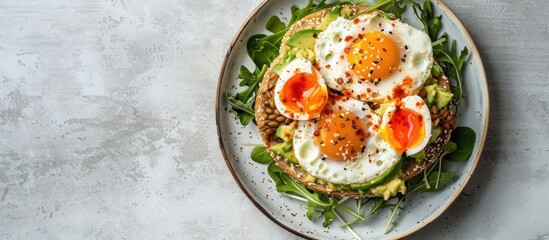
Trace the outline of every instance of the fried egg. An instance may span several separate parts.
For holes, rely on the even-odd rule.
[[[427,144],[431,136],[431,127],[432,129],[430,113],[427,105],[421,97],[416,95],[412,96],[409,96],[388,106],[382,118],[381,130],[381,134],[383,138],[391,147],[400,153],[406,152],[407,155],[412,155],[421,151]]]
[[[275,86],[274,95],[275,106],[281,114],[291,119],[298,120],[307,120],[319,117],[328,99],[328,93],[326,84],[324,79],[308,60],[302,59],[295,59],[286,66],[281,73]]]
[[[294,135],[293,144],[295,155],[301,167],[311,175],[338,184],[344,184],[361,183],[374,179],[385,172],[400,160],[401,154],[391,148],[389,144],[385,142],[380,133],[381,118],[372,112],[367,103],[350,98],[337,96],[328,100],[324,110],[318,119],[298,122]]]
[[[326,30],[319,34],[315,42],[316,58],[319,70],[326,80],[328,87],[337,90],[350,97],[369,102],[384,102],[416,94],[429,76],[433,64],[432,45],[430,38],[426,33],[398,20],[390,20],[380,16],[380,11],[364,14],[350,20],[340,17],[331,23]]]

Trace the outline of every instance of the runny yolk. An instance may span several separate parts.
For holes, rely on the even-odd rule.
[[[397,44],[389,37],[378,31],[371,31],[363,34],[359,34],[357,38],[352,40],[349,50],[347,53],[347,60],[349,65],[355,74],[360,78],[370,82],[378,82],[389,76],[392,72],[396,70],[399,64],[399,50]]]
[[[382,131],[382,138],[386,141],[399,152],[403,152],[420,144],[425,136],[425,127],[422,121],[422,116],[416,112],[408,108],[403,108],[397,107],[397,108],[388,124]]]
[[[367,138],[369,134],[365,132],[363,124],[355,114],[350,112],[337,111],[333,111],[326,114],[321,115],[317,123],[317,128],[315,132],[315,140],[322,153],[336,160],[353,160],[356,156],[362,152]]]
[[[323,109],[327,101],[328,95],[326,86],[320,84],[316,73],[312,74],[308,73],[298,73],[289,78],[282,88],[280,95],[281,102],[287,107],[287,109],[293,113],[300,114],[308,114],[310,119],[318,117]]]

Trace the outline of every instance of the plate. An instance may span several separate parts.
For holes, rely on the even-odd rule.
[[[267,0],[259,5],[237,33],[230,46],[222,66],[217,89],[216,112],[216,120],[221,151],[225,159],[228,169],[243,192],[263,214],[285,229],[299,236],[310,239],[347,239],[359,237],[365,239],[402,238],[420,229],[436,219],[456,200],[470,178],[480,158],[488,126],[489,102],[486,78],[482,62],[477,49],[466,29],[452,11],[441,1],[433,1],[433,9],[436,15],[442,15],[443,32],[447,32],[451,39],[457,40],[459,50],[466,46],[470,52],[464,71],[464,97],[457,126],[470,126],[477,134],[475,147],[469,161],[457,164],[446,163],[445,168],[458,173],[458,179],[440,193],[413,193],[408,195],[389,233],[384,235],[385,227],[390,214],[389,210],[379,212],[367,221],[353,225],[353,230],[358,236],[353,235],[348,229],[340,227],[341,223],[337,219],[327,228],[322,227],[322,219],[311,221],[306,218],[304,208],[306,204],[278,193],[266,170],[266,166],[254,162],[250,159],[251,145],[262,143],[255,125],[242,126],[223,95],[225,92],[234,93],[239,90],[237,77],[241,64],[251,69],[253,65],[246,52],[246,42],[251,35],[259,33],[267,33],[263,26],[270,16],[277,15],[285,22],[289,18],[291,5],[304,6],[307,1]],[[423,29],[410,9],[402,19],[419,29]],[[346,201],[352,206],[355,201]]]

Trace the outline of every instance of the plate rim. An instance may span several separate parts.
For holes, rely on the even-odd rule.
[[[441,0],[431,0],[443,9],[450,20],[457,25],[458,29],[464,34],[465,38],[470,44],[470,50],[478,61],[478,66],[482,89],[484,105],[485,105],[483,114],[485,116],[477,154],[471,167],[471,171],[468,172],[462,184],[451,199],[436,212],[430,216],[427,220],[422,222],[410,230],[394,237],[398,239],[411,235],[432,223],[442,215],[456,200],[464,190],[476,169],[482,155],[487,134],[487,129],[489,125],[489,116],[490,110],[489,94],[486,74],[483,62],[477,47],[470,34],[456,14]],[[246,19],[234,36],[224,57],[218,80],[215,109],[216,125],[220,150],[227,166],[233,178],[241,190],[252,203],[268,218],[282,228],[296,235],[306,239],[318,239],[302,233],[276,219],[260,204],[255,200],[251,193],[246,190],[243,184],[236,174],[225,150],[225,144],[221,135],[221,128],[220,113],[223,79],[229,58],[244,29],[252,22],[260,10],[264,8],[266,4],[273,0],[263,0],[252,12]]]

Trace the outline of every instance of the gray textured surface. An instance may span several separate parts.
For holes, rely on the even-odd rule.
[[[249,13],[259,4],[259,0],[205,1],[192,0],[128,1],[123,0],[69,1],[10,0],[0,2],[0,239],[112,238],[149,239],[175,238],[198,239],[253,239],[265,237],[272,239],[292,239],[297,238],[270,221],[257,210],[235,184],[227,170],[218,147],[214,115],[215,88],[223,57],[232,38]],[[549,25],[545,18],[549,8],[548,1],[482,0],[447,1],[470,32],[482,55],[487,73],[491,97],[490,130],[482,159],[464,194],[434,223],[412,237],[418,239],[440,236],[452,239],[549,239],[549,227],[546,187],[549,181],[549,96],[549,74],[547,70],[549,59]]]

